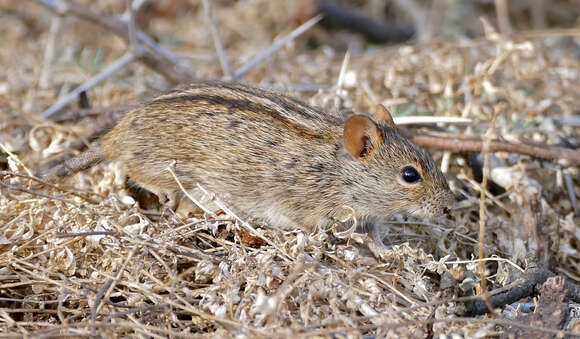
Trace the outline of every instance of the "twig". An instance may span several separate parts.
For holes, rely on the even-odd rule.
[[[67,233],[57,232],[56,235],[57,237],[62,238],[83,237],[93,236],[98,235],[117,235],[121,234],[119,232],[111,231],[93,231],[91,232],[85,232],[71,233]]]
[[[564,179],[569,196],[570,199],[574,209],[574,213],[579,216],[579,212],[578,205],[575,193],[574,185],[571,177],[568,171],[564,170],[563,173]]]
[[[86,133],[79,137],[69,145],[70,150],[82,150],[89,146],[90,143],[96,140],[102,136],[115,125],[115,119],[101,118],[94,123]]]
[[[576,28],[568,28],[570,29],[562,28],[556,28],[552,29],[536,29],[524,31],[517,32],[518,36],[522,38],[528,39],[533,38],[560,37],[576,37],[580,36],[580,29]]]
[[[295,288],[311,275],[313,267],[313,263],[306,263],[303,258],[293,265],[294,267],[291,272],[277,290],[270,298],[270,305],[274,304],[274,307],[266,311],[275,311],[269,316],[275,315],[276,321],[278,321],[279,312],[284,300]],[[269,317],[267,324],[269,326],[275,317]]]
[[[344,93],[343,88],[346,75],[350,58],[350,47],[345,53],[339,74],[337,80],[336,84],[334,87],[334,95],[332,98],[334,105],[334,110],[339,111],[343,108],[344,98],[346,93]]]
[[[350,59],[350,53],[351,55],[350,48],[348,48],[344,56],[343,60],[337,81],[336,88],[336,95],[339,96],[341,91],[342,91],[347,70],[348,70],[348,66]]]
[[[405,12],[411,19],[415,27],[419,41],[428,41],[431,37],[429,34],[428,28],[429,16],[426,8],[422,6],[414,0],[395,0],[394,4]]]
[[[457,124],[468,124],[473,122],[473,120],[468,118],[455,117],[439,116],[406,116],[402,117],[392,117],[396,125],[406,125],[429,124],[444,123]]]
[[[194,314],[204,320],[213,322],[217,324],[227,325],[238,330],[243,330],[249,334],[259,337],[266,337],[265,330],[261,328],[254,327],[250,324],[245,324],[238,321],[213,315],[193,306],[190,302],[190,298],[184,298],[175,287],[168,285],[160,280],[148,271],[143,271],[143,274],[159,286],[158,290],[165,289],[172,298],[154,298],[164,302],[173,308]],[[136,290],[149,294],[151,290],[150,284],[141,284],[135,283],[131,285]]]
[[[41,72],[39,78],[39,84],[40,88],[48,88],[50,84],[51,78],[52,65],[54,60],[56,47],[63,21],[63,17],[57,16],[52,18],[49,33],[47,44],[45,50]]]
[[[427,22],[424,27],[425,31],[419,34],[420,40],[424,41],[428,41],[432,39],[435,35],[437,31],[440,27],[443,19],[445,8],[445,4],[443,0],[433,0],[429,9],[427,13]]]
[[[34,337],[72,337],[74,332],[74,337],[91,337],[93,332],[92,327],[107,334],[112,333],[123,333],[127,330],[149,332],[157,336],[149,335],[147,337],[163,338],[167,337],[176,338],[191,338],[193,334],[152,325],[146,325],[133,321],[126,321],[118,320],[114,322],[78,323],[71,323],[57,324],[37,321],[28,323],[23,321],[17,323],[34,329],[34,331],[26,331],[26,335]],[[14,338],[20,338],[24,335],[21,332],[18,336],[14,336]],[[51,326],[46,329],[38,329],[42,326]],[[5,338],[11,338],[7,336],[2,336]]]
[[[531,266],[513,283],[497,290],[489,292],[489,301],[493,307],[500,307],[517,301],[523,298],[533,296],[537,294],[541,286],[547,279],[556,275],[548,270]],[[479,299],[465,303],[467,309],[460,315],[467,316],[473,316],[488,313],[489,309],[483,300]],[[565,280],[565,289],[568,290],[567,297],[577,303],[580,299],[580,286]]]
[[[108,279],[103,285],[99,291],[98,292],[95,298],[94,304],[91,311],[91,315],[90,319],[92,323],[95,323],[96,319],[96,315],[99,307],[105,295],[106,291],[108,291],[111,286],[113,282],[113,279]],[[93,336],[96,336],[95,330],[93,327]]]
[[[465,260],[461,260],[445,261],[442,263],[447,265],[464,264],[468,264],[479,263],[480,261],[489,262],[499,262],[506,263],[510,265],[517,270],[523,273],[525,270],[510,260],[508,259],[497,257],[488,257],[486,258],[481,259]],[[430,262],[429,264],[438,263],[436,262]]]
[[[81,194],[74,191],[65,189],[41,179],[33,176],[18,173],[9,171],[0,171],[0,180],[1,180],[8,176],[12,176],[19,177],[27,179],[32,180],[39,183],[60,191],[69,193],[78,197],[90,203],[95,204],[99,204],[96,200],[86,197]],[[104,199],[105,198],[103,195],[96,193],[88,193],[90,194],[98,196]]]
[[[259,86],[268,89],[278,91],[286,91],[291,90],[297,92],[317,92],[320,90],[327,90],[332,87],[329,85],[322,85],[300,84],[287,84],[283,85],[276,83],[271,83],[267,84],[262,84]]]
[[[149,61],[147,53],[144,57],[142,61],[151,68],[165,76],[170,81],[176,83],[187,83],[192,81],[198,79],[198,75],[194,71],[184,64],[176,57],[157,43],[149,36],[140,30],[136,30],[136,37],[149,48],[153,50],[164,58],[170,64],[164,64],[165,61],[161,60],[161,64],[157,65],[153,64],[153,60]],[[160,66],[164,66],[161,68],[155,68]],[[165,67],[171,67],[175,67],[166,69]],[[178,72],[183,72],[183,74],[179,74]]]
[[[134,8],[131,0],[126,0],[127,10],[126,10],[128,14],[129,18],[128,22],[129,48],[130,51],[138,56],[139,50],[139,45],[138,40],[136,34],[137,29],[136,26],[136,20]]]
[[[547,26],[546,19],[546,4],[545,0],[533,0],[531,3],[532,20],[534,28],[538,29],[542,29],[546,27]]]
[[[102,287],[97,294],[95,298],[94,305],[91,312],[91,321],[93,324],[96,322],[96,318],[99,307],[104,299],[108,299],[112,291],[115,287],[125,270],[126,265],[129,263],[134,255],[140,247],[139,245],[135,245],[129,253],[118,269],[114,278],[110,278]],[[93,328],[92,332],[96,338],[96,328]]]
[[[173,161],[166,169],[168,170],[173,177],[175,181],[178,185],[180,189],[184,194],[187,198],[188,198],[206,214],[212,216],[210,217],[216,218],[216,215],[211,211],[205,207],[201,203],[201,202],[194,198],[183,186],[173,170],[173,167],[175,167],[175,161]]]
[[[293,31],[285,37],[275,42],[261,53],[253,59],[241,67],[233,73],[233,79],[238,79],[250,70],[275,52],[286,44],[305,32],[319,22],[323,17],[322,15],[317,15],[300,26]]]
[[[19,165],[25,170],[28,175],[32,176],[32,173],[17,156],[8,149],[4,144],[0,143],[0,150],[5,153],[8,154],[8,158],[11,159]]]
[[[58,197],[43,193],[27,189],[12,185],[7,184],[0,182],[0,186],[10,190],[23,192],[28,194],[46,198],[63,202],[69,204],[70,204],[76,207],[80,207],[80,205],[74,202],[67,199]]]
[[[458,179],[470,184],[472,188],[480,192],[484,191],[490,203],[494,203],[510,215],[514,215],[515,214],[514,210],[510,208],[503,203],[499,197],[493,195],[487,188],[487,187],[473,179],[461,173],[458,175]]]
[[[402,322],[398,321],[384,321],[380,323],[375,323],[364,326],[360,326],[355,328],[349,327],[342,328],[343,333],[340,326],[332,327],[326,324],[325,328],[311,327],[306,329],[302,329],[303,333],[307,330],[308,337],[316,337],[320,336],[335,337],[346,337],[348,332],[358,336],[362,332],[373,330],[378,328],[385,329],[394,329],[403,328],[421,323],[421,325],[432,324],[465,323],[466,325],[481,324],[488,324],[526,329],[539,333],[545,333],[552,334],[551,338],[564,338],[565,336],[574,337],[578,336],[578,332],[567,331],[529,325],[509,319],[473,318],[462,318],[452,317],[439,319],[433,318],[417,320],[417,319]],[[376,317],[362,317],[360,318],[371,319],[380,317],[385,318],[385,314],[381,314]]]
[[[2,311],[9,313],[26,313],[24,314],[31,313],[39,313],[52,314],[56,314],[58,310],[43,309],[23,308],[6,308]]]
[[[139,56],[131,51],[129,51],[120,58],[114,62],[98,74],[84,83],[80,86],[76,88],[56,103],[43,112],[41,116],[46,119],[51,117],[54,114],[59,111],[74,100],[75,100],[80,93],[89,89],[95,86],[104,80],[117,72],[128,64],[135,60]]]
[[[108,315],[108,316],[104,318],[108,321],[127,315],[134,313],[148,311],[156,310],[160,309],[167,308],[168,305],[164,303],[165,304],[159,304],[147,306],[136,307],[123,311],[117,312],[113,314]]]
[[[489,144],[489,152],[505,152],[522,154],[545,160],[562,160],[569,165],[580,165],[580,151],[566,148],[523,144],[521,143],[517,144],[498,140],[492,140]],[[421,146],[457,152],[481,152],[483,145],[481,138],[475,137],[471,139],[441,137],[418,133],[400,126],[399,131],[412,141]]]
[[[151,38],[141,31],[137,29],[136,34],[138,40],[155,53],[147,49],[143,49],[143,54],[139,56],[139,60],[152,69],[163,75],[167,80],[175,84],[189,82],[198,78],[196,73],[184,65],[175,57],[169,52],[154,42]],[[111,31],[128,41],[129,37],[128,28],[125,22],[114,17],[104,16],[95,12],[83,5],[67,0],[35,0],[39,3],[54,11],[60,15],[71,15],[92,23],[103,28]]]
[[[231,79],[232,77],[231,69],[227,60],[227,56],[223,46],[222,40],[211,7],[210,0],[202,0],[203,5],[205,14],[210,24],[211,29],[215,47],[222,70],[224,75],[226,79]]]
[[[401,42],[409,40],[415,32],[413,26],[400,25],[394,22],[385,20],[383,21],[376,21],[362,15],[351,8],[336,4],[333,0],[317,0],[316,3],[318,12],[324,15],[324,20],[323,24],[330,26],[342,28],[362,34],[368,39],[373,41],[386,43],[391,42]],[[400,1],[411,18],[415,16],[414,10],[409,11],[406,5],[407,1]]]
[[[500,31],[504,35],[510,34],[512,30],[510,25],[508,7],[507,0],[495,0],[496,14]]]
[[[481,188],[480,192],[479,221],[478,253],[480,261],[478,266],[480,271],[480,284],[483,299],[490,312],[494,312],[493,306],[489,300],[486,284],[487,283],[485,266],[483,261],[484,255],[485,229],[487,218],[485,205],[486,197],[486,190]],[[489,145],[491,141],[495,124],[499,111],[497,108],[494,112],[490,125],[483,138],[482,152],[484,157],[484,162],[482,171],[483,175],[481,186],[483,188],[487,187],[489,156]]]
[[[239,217],[232,211],[223,203],[216,197],[212,195],[199,184],[197,184],[198,188],[204,192],[204,193],[212,198],[212,201],[226,213],[240,223],[252,233],[274,248],[280,252],[280,257],[288,262],[292,262],[292,258],[288,255],[276,244],[267,238],[250,225],[249,223],[243,220]]]
[[[133,13],[137,13],[142,7],[144,5],[151,0],[133,0],[130,5],[133,12]],[[120,17],[120,19],[124,22],[126,22],[129,18],[130,13],[129,8],[127,5],[127,10]]]
[[[386,281],[375,275],[374,275],[367,273],[362,273],[363,276],[373,279],[380,283],[404,300],[410,304],[411,305],[415,305],[420,304],[418,305],[426,306],[418,300],[414,300],[407,296],[396,288],[394,285]]]

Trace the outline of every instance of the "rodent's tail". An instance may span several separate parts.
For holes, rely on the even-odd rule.
[[[37,176],[47,181],[52,182],[65,178],[78,172],[89,168],[101,162],[103,159],[101,152],[97,149],[91,149],[68,159],[62,157],[46,163],[39,167],[36,172],[36,176]]]

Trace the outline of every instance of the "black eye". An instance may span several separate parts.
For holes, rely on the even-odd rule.
[[[414,167],[408,166],[402,169],[401,175],[404,181],[408,183],[415,183],[421,180],[421,177],[417,170]]]

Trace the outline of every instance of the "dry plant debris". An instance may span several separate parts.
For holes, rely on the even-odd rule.
[[[465,154],[431,151],[450,177],[455,193],[463,196],[451,218],[427,221],[398,218],[385,228],[386,242],[393,247],[377,259],[364,246],[365,237],[339,228],[314,232],[282,231],[271,225],[254,225],[269,244],[242,229],[241,224],[224,213],[212,218],[199,214],[185,220],[158,206],[142,210],[125,188],[125,178],[119,177],[118,164],[103,164],[75,176],[65,183],[41,188],[30,177],[38,165],[65,151],[78,149],[79,138],[109,117],[102,113],[73,114],[57,123],[39,118],[39,113],[125,52],[124,42],[108,31],[69,16],[56,23],[53,14],[36,4],[1,1],[0,80],[0,334],[14,336],[192,337],[197,335],[270,337],[275,336],[327,337],[334,336],[438,337],[443,336],[483,337],[506,333],[525,333],[532,336],[550,336],[579,331],[578,306],[563,297],[561,277],[580,284],[580,221],[575,200],[580,196],[579,168],[562,161],[547,162],[515,153],[491,153],[486,174],[495,187],[481,187],[476,179],[477,167]],[[334,114],[346,111],[371,111],[381,102],[398,115],[432,115],[471,118],[472,124],[435,127],[446,135],[489,136],[511,142],[539,143],[578,151],[580,145],[579,108],[580,88],[580,61],[577,38],[549,34],[532,37],[499,35],[489,24],[483,39],[353,49],[340,87],[335,86],[343,64],[344,51],[328,43],[329,34],[318,26],[307,36],[291,42],[245,75],[243,81],[283,87],[293,94]],[[279,37],[290,33],[297,25],[298,2],[259,0],[213,2],[212,7],[232,69],[240,67]],[[220,78],[221,70],[201,2],[162,2],[140,14],[141,26],[174,52],[202,78]],[[485,271],[488,287],[494,289],[513,283],[530,260],[549,267],[560,276],[545,284],[537,315],[522,315],[524,303],[504,307],[487,316],[459,317],[462,305],[455,298],[477,292],[481,268],[478,264],[479,191],[488,190],[485,201]],[[88,92],[93,107],[113,107],[130,104],[163,88],[159,74],[135,62]],[[122,13],[120,1],[78,1],[101,13]],[[58,47],[50,65],[46,64],[45,47],[56,33]],[[316,40],[320,47],[309,48],[308,40]],[[497,115],[493,130],[489,128],[493,114]]]

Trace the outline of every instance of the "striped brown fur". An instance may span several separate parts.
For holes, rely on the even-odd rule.
[[[362,140],[362,146],[372,148],[372,152],[351,155],[344,147],[344,122],[298,100],[276,93],[244,85],[215,82],[204,82],[177,89],[149,101],[128,113],[103,139],[100,148],[103,160],[120,162],[130,178],[143,187],[159,195],[166,194],[170,196],[179,191],[177,184],[167,168],[174,161],[174,170],[185,189],[195,191],[197,184],[214,193],[235,212],[245,218],[263,220],[275,226],[308,229],[328,225],[336,218],[344,218],[349,212],[346,206],[354,208],[356,218],[372,225],[395,213],[407,213],[430,217],[442,214],[452,203],[452,196],[444,176],[427,153],[397,132],[390,123],[370,119],[378,134]],[[409,185],[401,177],[401,170],[407,166],[415,167],[421,176],[421,182]]]

